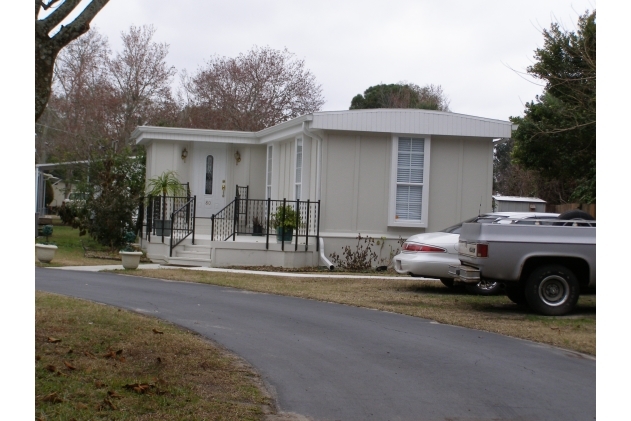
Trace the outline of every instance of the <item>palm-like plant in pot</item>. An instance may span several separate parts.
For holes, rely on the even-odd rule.
[[[183,187],[178,178],[177,172],[170,170],[164,172],[158,176],[152,178],[147,181],[147,194],[150,196],[161,196],[161,204],[162,206],[161,219],[155,221],[156,235],[170,235],[170,225],[166,222],[167,204],[166,199],[167,195],[172,196],[184,195],[187,190]]]
[[[277,241],[283,241],[291,242],[293,238],[293,231],[300,223],[300,215],[296,211],[292,205],[286,205],[284,206],[279,206],[274,214],[273,225],[276,229],[277,235]]]

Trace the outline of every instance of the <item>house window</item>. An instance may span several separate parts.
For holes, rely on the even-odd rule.
[[[266,181],[266,199],[271,198],[272,180],[272,158],[273,146],[269,145],[267,149],[267,158]]]
[[[427,178],[429,174],[429,150],[430,142],[428,138],[398,136],[393,139],[393,161],[392,188],[390,208],[390,225],[400,226],[427,227],[427,208],[428,186]]]
[[[297,200],[301,199],[302,178],[303,156],[303,152],[302,139],[296,139],[296,146],[295,183],[295,199]]]
[[[205,190],[205,194],[209,194],[208,195],[212,194],[213,184],[213,158],[212,154],[207,156],[206,165],[206,173]]]

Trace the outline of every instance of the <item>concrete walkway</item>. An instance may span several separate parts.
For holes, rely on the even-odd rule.
[[[234,273],[275,276],[311,278],[329,278],[352,279],[360,279],[367,278],[374,279],[397,280],[428,280],[428,278],[415,278],[399,276],[352,275],[346,274],[318,273],[275,272],[234,269],[199,267],[189,267],[164,265],[153,263],[151,264],[140,264],[138,269],[181,269],[199,271]],[[102,265],[98,266],[77,266],[55,267],[49,267],[53,269],[79,271],[97,272],[109,270],[124,270],[123,265]]]

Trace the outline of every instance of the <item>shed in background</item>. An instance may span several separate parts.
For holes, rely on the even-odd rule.
[[[546,212],[546,201],[538,198],[530,197],[507,196],[495,195],[493,196],[493,208],[495,212]]]

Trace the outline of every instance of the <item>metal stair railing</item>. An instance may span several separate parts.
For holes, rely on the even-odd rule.
[[[178,209],[171,213],[171,225],[170,248],[169,256],[172,257],[173,249],[191,234],[192,236],[192,244],[195,244],[195,223],[196,201],[196,196],[192,197]]]

